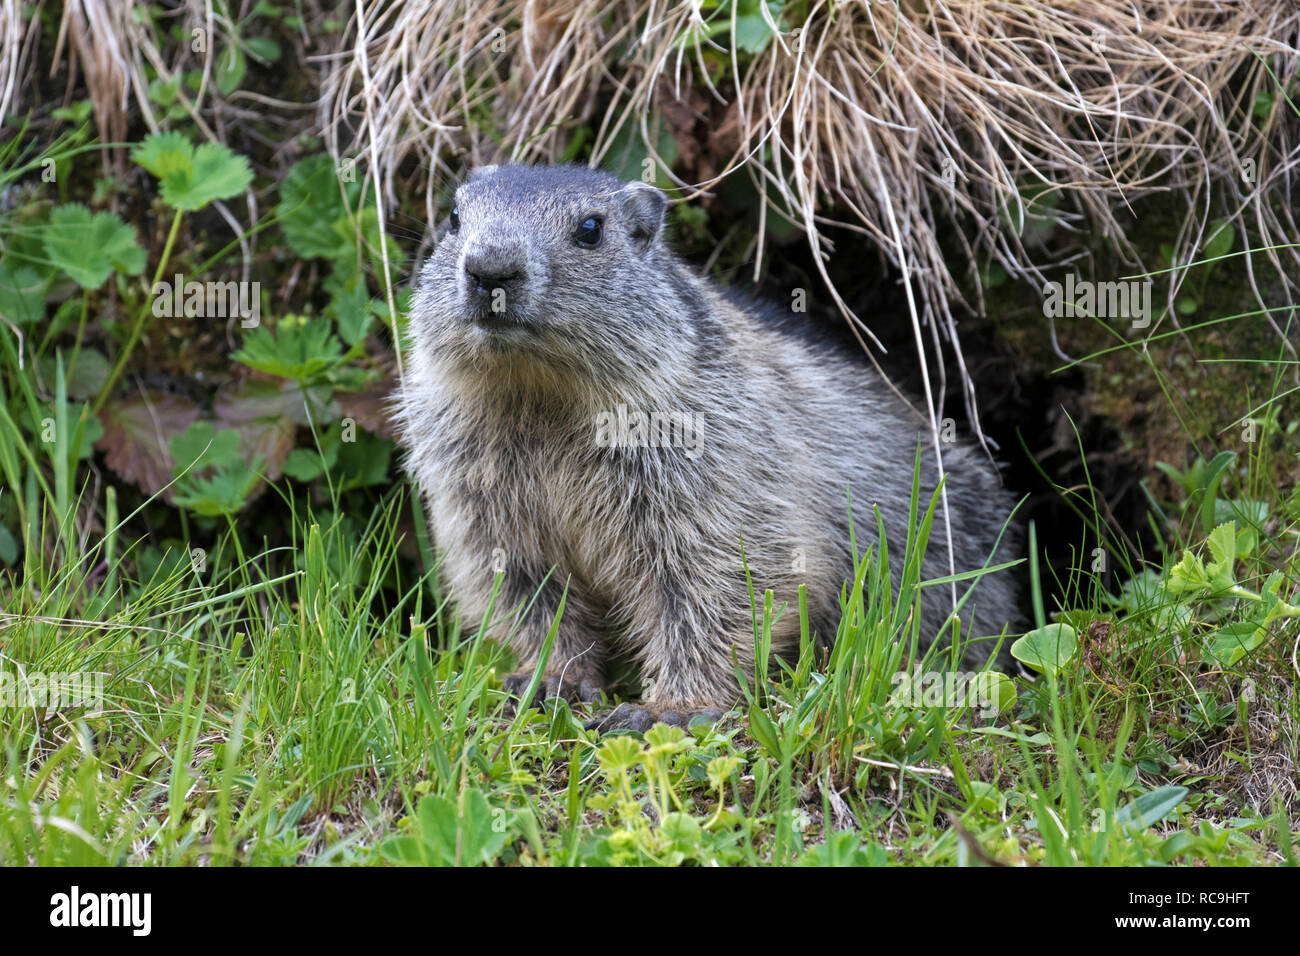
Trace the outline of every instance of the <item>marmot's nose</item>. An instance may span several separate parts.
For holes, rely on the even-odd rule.
[[[522,256],[506,254],[498,250],[488,250],[481,252],[467,253],[464,260],[464,268],[471,292],[486,295],[497,289],[504,289],[508,291],[519,288],[526,276]]]

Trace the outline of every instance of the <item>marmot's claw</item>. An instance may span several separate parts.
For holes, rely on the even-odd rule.
[[[599,682],[586,679],[576,680],[564,678],[558,675],[544,675],[529,706],[540,707],[543,701],[550,698],[560,697],[572,703],[580,702],[591,702],[599,700],[605,689]],[[513,713],[518,706],[518,702],[532,680],[532,671],[508,674],[502,679],[503,687],[513,698],[508,704],[507,711]]]
[[[629,730],[641,732],[650,729],[656,722],[684,728],[697,716],[713,721],[721,720],[723,712],[715,708],[705,708],[696,710],[662,707],[650,704],[622,703],[612,710],[599,714],[584,725],[586,729],[597,730],[603,733],[618,730]]]

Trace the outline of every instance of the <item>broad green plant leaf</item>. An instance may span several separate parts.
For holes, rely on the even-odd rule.
[[[19,327],[30,325],[40,320],[44,314],[44,282],[34,270],[28,267],[13,267],[7,262],[0,262],[0,314]]]
[[[1043,673],[1054,674],[1072,659],[1077,647],[1077,638],[1074,629],[1064,623],[1053,623],[1029,632],[1013,643],[1011,650],[1013,656],[1030,667]]]
[[[178,474],[187,470],[191,473],[206,468],[222,468],[239,462],[240,435],[232,429],[215,430],[211,422],[199,421],[191,424],[184,431],[170,440],[169,447],[176,464],[174,469]]]
[[[195,148],[185,136],[173,132],[149,135],[132,153],[132,159],[160,179],[162,200],[176,210],[193,211],[201,209],[214,200],[230,198],[243,193],[252,180],[252,172],[245,158],[236,154],[223,145],[206,143]]]
[[[88,208],[78,202],[57,207],[51,214],[49,223],[43,229],[44,247],[49,258],[83,288],[92,289],[100,287],[115,269],[125,275],[138,275],[146,264],[145,252],[136,240],[136,230],[113,213],[103,212],[92,215]]]
[[[475,866],[492,864],[498,858],[510,836],[510,828],[497,825],[494,811],[483,794],[476,790],[468,790],[461,796],[459,808],[455,799],[438,795],[424,796],[419,803],[412,821],[413,835],[390,838],[381,845],[381,854],[393,862],[411,865],[438,866]]]
[[[1128,804],[1116,811],[1114,819],[1117,826],[1123,828],[1144,829],[1162,820],[1182,803],[1188,792],[1187,787],[1170,785],[1161,787],[1143,794]]]
[[[328,319],[309,319],[287,316],[273,333],[265,326],[260,326],[245,337],[243,347],[232,355],[234,359],[250,367],[268,374],[305,382],[342,360],[342,345],[333,334]]]
[[[259,458],[250,464],[240,460],[219,470],[212,477],[196,478],[191,474],[178,481],[175,503],[189,509],[202,516],[215,517],[237,513],[244,505],[260,479],[258,472],[263,461]]]
[[[1267,625],[1258,620],[1231,623],[1215,632],[1210,642],[1210,655],[1222,666],[1231,667],[1252,651],[1256,649],[1267,641],[1269,632]]]

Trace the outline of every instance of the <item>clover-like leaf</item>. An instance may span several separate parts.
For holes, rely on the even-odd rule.
[[[136,242],[136,230],[113,213],[103,212],[93,215],[85,205],[71,203],[56,208],[51,214],[49,223],[43,228],[44,247],[49,258],[83,288],[97,288],[105,282],[114,269],[124,274],[137,275],[143,270],[146,260],[144,249]]]
[[[648,756],[652,759],[667,758],[688,748],[690,741],[682,728],[664,723],[657,723],[643,734],[648,750]]]
[[[1053,623],[1029,632],[1014,642],[1010,650],[1014,657],[1038,671],[1051,674],[1056,672],[1073,658],[1077,647],[1077,638],[1074,630],[1067,624]]]
[[[597,753],[597,759],[607,776],[613,779],[621,773],[637,765],[641,760],[643,753],[640,744],[633,738],[625,736],[607,738]]]
[[[707,766],[707,775],[711,786],[719,790],[732,776],[739,767],[739,759],[733,755],[715,757],[710,760]]]
[[[214,200],[233,197],[243,192],[252,180],[252,172],[246,159],[220,144],[206,143],[196,148],[180,133],[162,133],[148,136],[132,153],[132,159],[160,179],[162,200],[174,208],[183,211],[196,211]]]

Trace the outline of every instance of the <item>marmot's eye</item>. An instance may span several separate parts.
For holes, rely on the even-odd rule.
[[[579,245],[589,248],[593,248],[599,244],[603,236],[603,220],[599,217],[588,217],[580,224],[575,233],[574,238]]]
[[[460,220],[458,207],[453,207],[450,215],[449,224],[450,233],[457,233],[460,228]]]

